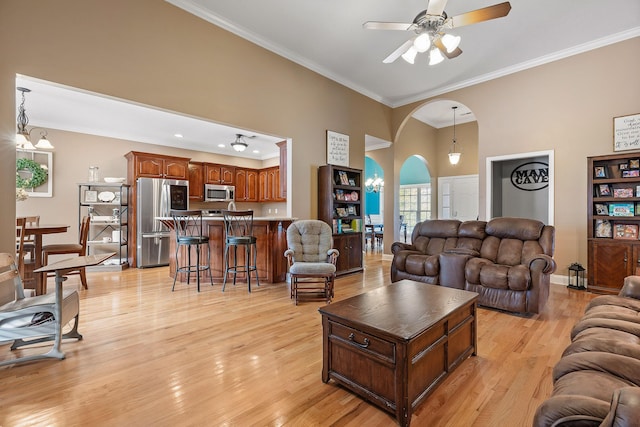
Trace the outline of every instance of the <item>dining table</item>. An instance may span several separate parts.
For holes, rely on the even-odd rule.
[[[34,258],[34,270],[36,270],[43,266],[42,264],[43,256],[42,258],[43,236],[49,234],[53,234],[66,233],[70,226],[68,225],[59,225],[55,224],[53,225],[43,224],[35,225],[25,225],[25,235],[30,235],[34,236],[35,255]],[[44,292],[45,285],[47,278],[46,273],[34,273],[35,285],[35,291],[36,295],[42,295]]]

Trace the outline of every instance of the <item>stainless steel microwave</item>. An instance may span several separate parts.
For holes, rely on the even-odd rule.
[[[208,202],[226,202],[235,201],[235,187],[227,185],[205,184],[205,196],[204,200]]]

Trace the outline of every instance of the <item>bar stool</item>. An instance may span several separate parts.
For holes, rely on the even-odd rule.
[[[259,287],[259,281],[257,269],[257,240],[253,233],[253,210],[235,211],[224,210],[223,213],[226,233],[224,258],[225,266],[225,270],[222,291],[226,290],[225,289],[227,278],[229,273],[233,273],[233,284],[235,287],[236,281],[237,273],[246,273],[247,277],[248,291],[251,292],[251,271],[255,272],[256,283]],[[244,265],[239,265],[238,262],[237,250],[238,246],[243,246],[245,253],[245,261]],[[230,266],[230,259],[229,251],[232,246],[234,250],[234,265]],[[250,256],[253,247],[253,264],[250,263]]]
[[[210,252],[209,237],[203,234],[203,222],[201,210],[171,210],[170,213],[173,219],[174,227],[176,234],[176,269],[172,288],[172,292],[174,291],[177,278],[179,273],[187,273],[187,285],[190,285],[190,277],[191,273],[196,273],[197,292],[200,292],[200,272],[209,271],[210,283],[213,286],[210,264]],[[178,256],[180,247],[187,247],[187,264],[180,267],[180,261]],[[201,258],[200,252],[203,245],[207,245],[206,264],[201,264],[200,260]],[[195,247],[196,255],[196,264],[191,264],[191,257],[192,247]]]

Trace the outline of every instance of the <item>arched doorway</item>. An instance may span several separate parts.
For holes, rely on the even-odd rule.
[[[433,218],[432,207],[432,183],[431,176],[424,158],[418,155],[412,155],[404,161],[399,174],[398,206],[399,210],[400,236],[405,242],[410,243],[410,239],[414,226],[419,222]]]

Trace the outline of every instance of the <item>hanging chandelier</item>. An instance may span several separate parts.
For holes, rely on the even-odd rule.
[[[377,173],[374,173],[374,177],[372,179],[371,177],[366,180],[365,185],[365,190],[370,193],[372,192],[374,193],[378,193],[384,186],[384,182],[382,178],[378,177]]]
[[[248,149],[248,145],[244,140],[244,135],[240,134],[236,134],[236,138],[235,141],[230,144],[233,149],[238,152],[242,152],[246,150],[247,147]]]
[[[25,93],[31,92],[30,88],[18,87],[16,89],[22,93],[22,97],[17,118],[16,147],[18,149],[26,150],[45,149],[53,149],[54,147],[47,138],[47,130],[40,128],[33,128],[29,131],[27,127],[29,120],[25,108]],[[35,147],[31,141],[31,133],[37,129],[40,131],[40,137]]]
[[[460,161],[461,155],[461,151],[457,149],[456,144],[457,143],[456,136],[456,123],[455,119],[457,106],[452,106],[453,114],[453,137],[451,146],[448,154],[449,158],[450,164],[455,165]]]

